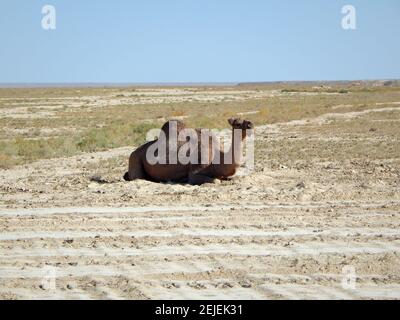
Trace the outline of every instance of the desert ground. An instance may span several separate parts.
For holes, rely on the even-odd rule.
[[[51,88],[2,88],[0,93],[0,299],[351,299],[400,299],[400,89],[399,82],[375,82],[250,84],[218,86]],[[226,128],[229,116],[240,116],[256,123],[254,169],[244,167],[230,180],[196,186],[168,183],[155,183],[142,180],[127,182],[121,178],[127,169],[129,154],[144,141],[147,129],[160,127],[167,119],[181,119],[192,127]],[[352,280],[348,283],[348,270],[352,270]]]

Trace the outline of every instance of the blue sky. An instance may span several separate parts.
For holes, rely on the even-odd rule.
[[[284,0],[275,1],[261,0],[196,0],[149,0],[145,1],[125,0],[106,1],[94,0],[2,0],[0,4],[0,83],[101,82],[229,82],[252,81],[375,79],[400,78],[400,0],[306,0],[302,1]],[[342,5],[352,4],[357,10],[357,30],[345,30],[341,29]],[[43,30],[41,26],[42,15],[41,10],[45,4],[54,5],[57,13],[56,30],[50,31]]]

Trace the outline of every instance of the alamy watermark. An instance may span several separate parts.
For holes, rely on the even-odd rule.
[[[357,26],[357,18],[356,9],[354,5],[347,4],[342,7],[341,12],[343,16],[341,20],[341,27],[345,30],[356,30]],[[56,30],[56,8],[52,5],[47,4],[42,7],[41,11],[42,15],[41,25],[44,30]]]
[[[40,284],[40,288],[44,290],[51,291],[55,291],[56,289],[56,284],[57,268],[53,266],[44,266],[42,270],[42,275]]]
[[[344,266],[342,269],[342,273],[343,277],[341,283],[343,289],[352,290],[356,289],[356,281],[357,277],[356,273],[355,268],[354,266]]]
[[[52,5],[45,5],[44,7],[43,5],[41,12],[43,16],[41,21],[41,25],[44,30],[55,30],[56,28],[56,10],[54,6]]]
[[[343,16],[341,21],[341,25],[344,30],[355,30],[357,26],[356,25],[356,8],[352,5],[346,5],[344,6],[343,6],[341,11],[344,16]]]
[[[151,141],[156,140],[153,144],[148,147],[146,153],[146,160],[150,165],[163,164],[179,164],[183,165],[194,164],[200,164],[204,165],[211,164],[239,164],[243,165],[250,170],[254,168],[254,130],[253,125],[250,121],[234,119],[231,124],[233,129],[225,129],[221,130],[213,129],[202,129],[182,128],[178,129],[178,122],[173,120],[169,121],[168,130],[152,129],[147,132],[146,140]]]

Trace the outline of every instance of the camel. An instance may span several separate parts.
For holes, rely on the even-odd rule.
[[[130,154],[128,172],[125,173],[124,178],[127,182],[137,179],[143,179],[155,182],[169,182],[188,183],[194,185],[200,185],[206,183],[213,183],[216,179],[225,180],[234,175],[241,164],[242,149],[243,143],[246,138],[249,131],[254,128],[253,122],[246,120],[242,120],[238,118],[229,118],[228,122],[232,128],[232,142],[229,150],[225,151],[219,146],[216,147],[212,142],[215,136],[208,131],[208,141],[202,135],[200,129],[196,129],[198,154],[198,161],[194,163],[182,163],[180,159],[176,162],[171,162],[168,156],[165,163],[150,163],[146,155],[150,148],[154,148],[159,139],[147,142],[139,147]],[[175,125],[177,136],[183,131],[187,129],[183,122],[176,120],[170,120],[162,126],[160,134],[165,133],[166,141],[159,141],[160,145],[166,146],[167,154],[169,149],[169,143],[173,137],[169,136],[169,129],[171,125]],[[185,154],[184,145],[187,141],[179,141],[176,136],[175,152]],[[200,157],[204,152],[206,161]],[[191,156],[188,151],[186,156]]]

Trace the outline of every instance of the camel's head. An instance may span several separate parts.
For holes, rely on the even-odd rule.
[[[247,120],[242,120],[239,118],[231,118],[227,120],[229,121],[228,122],[232,127],[234,129],[238,129],[242,130],[242,138],[244,139],[249,131],[246,130],[249,130],[254,129],[254,125],[251,121]]]

